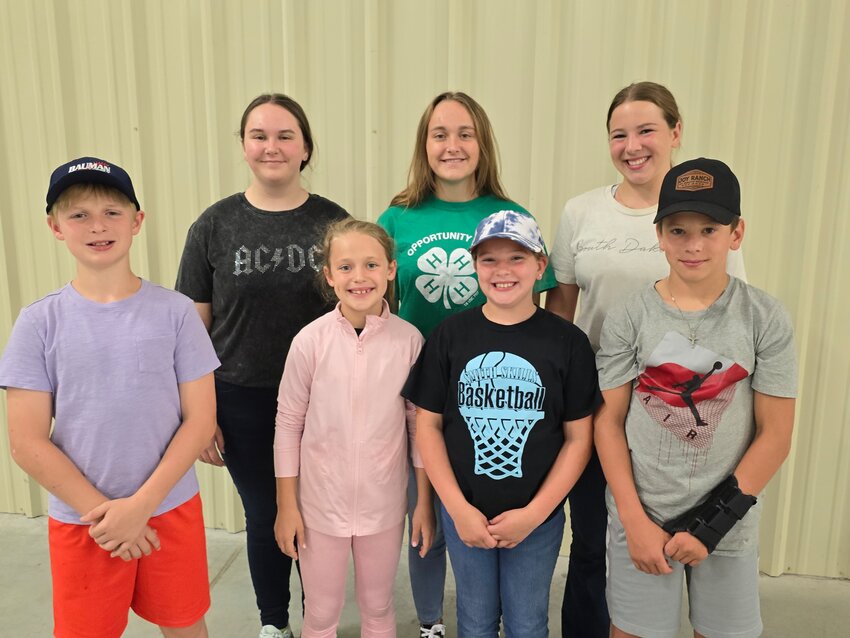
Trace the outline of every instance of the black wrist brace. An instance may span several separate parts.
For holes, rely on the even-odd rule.
[[[734,475],[730,475],[716,487],[711,492],[705,501],[675,518],[664,523],[662,528],[670,534],[686,531],[702,542],[711,554],[720,541],[757,501],[756,497],[745,494],[739,489],[737,480]]]

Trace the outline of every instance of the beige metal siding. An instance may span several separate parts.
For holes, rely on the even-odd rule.
[[[43,200],[50,169],[72,157],[94,153],[112,159],[129,169],[149,217],[132,253],[137,273],[172,286],[187,227],[208,204],[247,185],[248,175],[235,134],[243,107],[256,93],[272,90],[288,92],[301,102],[310,117],[319,150],[306,178],[310,189],[336,200],[358,217],[375,219],[405,180],[416,123],[427,101],[443,89],[463,89],[481,101],[493,120],[501,150],[503,177],[511,195],[539,217],[546,237],[553,237],[566,198],[617,178],[607,156],[604,116],[613,93],[628,82],[651,78],[671,87],[685,118],[681,159],[704,155],[726,159],[741,177],[747,232],[744,249],[750,279],[785,302],[795,320],[801,375],[797,430],[791,458],[767,491],[762,538],[762,568],[772,574],[785,572],[850,577],[850,397],[850,341],[847,330],[850,254],[844,246],[850,236],[850,124],[850,7],[847,0],[652,1],[362,0],[144,0],[0,0],[0,347],[5,341],[20,307],[68,281],[74,262],[44,226]],[[35,515],[45,512],[42,492],[11,463],[5,435],[0,442],[0,510]],[[242,526],[241,507],[225,471],[199,467],[208,525],[234,530]]]

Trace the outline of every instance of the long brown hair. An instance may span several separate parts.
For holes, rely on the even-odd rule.
[[[499,176],[499,156],[496,142],[491,123],[485,111],[473,98],[462,92],[445,92],[438,95],[429,103],[421,117],[417,129],[414,150],[408,174],[407,186],[392,199],[391,206],[416,207],[436,191],[436,180],[427,158],[426,145],[430,120],[437,105],[444,101],[450,100],[461,104],[469,113],[473,123],[479,147],[479,160],[475,172],[475,191],[477,195],[493,195],[504,200],[509,200]]]

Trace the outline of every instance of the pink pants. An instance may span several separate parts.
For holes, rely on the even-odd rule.
[[[311,529],[305,531],[306,548],[299,548],[302,583],[305,596],[305,614],[301,638],[335,638],[344,603],[349,553],[353,554],[356,596],[361,618],[361,638],[396,638],[396,628],[393,598],[394,583],[400,555],[404,525],[403,521],[390,529],[370,536],[337,537],[326,535]]]

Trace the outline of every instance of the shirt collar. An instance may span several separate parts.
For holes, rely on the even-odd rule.
[[[382,299],[382,311],[380,315],[367,315],[365,326],[361,334],[361,338],[365,333],[372,333],[382,329],[390,315],[390,310],[386,299]],[[357,334],[351,324],[343,315],[341,311],[341,304],[339,301],[334,310],[337,322],[339,323],[343,330]]]

